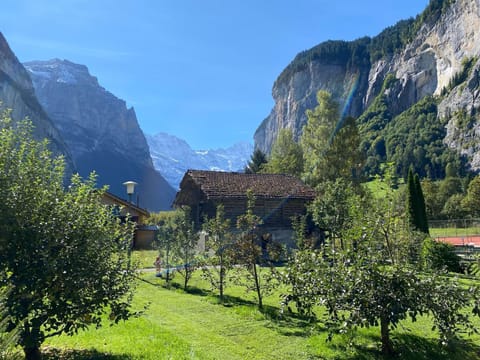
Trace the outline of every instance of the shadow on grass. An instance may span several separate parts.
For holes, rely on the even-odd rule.
[[[50,347],[42,349],[42,359],[49,360],[129,360],[133,358],[128,355],[124,354],[119,355],[115,355],[101,352],[94,350],[63,349]]]
[[[426,359],[453,360],[476,359],[480,359],[480,345],[468,339],[463,339],[454,341],[448,346],[442,346],[437,339],[426,339],[422,337],[411,334],[403,334],[394,336],[394,345],[397,349],[402,359],[417,359],[421,360]]]
[[[223,301],[221,301],[218,295],[212,295],[218,304],[226,307],[245,306],[257,310],[262,315],[257,319],[260,321],[268,321],[275,325],[275,329],[279,334],[287,336],[298,336],[303,337],[311,335],[312,331],[312,327],[314,327],[314,319],[302,316],[296,313],[288,312],[282,312],[280,308],[275,306],[265,305],[259,310],[258,305],[256,302],[239,297],[227,295],[224,295]]]
[[[158,288],[162,288],[172,290],[184,291],[186,293],[193,294],[191,295],[206,296],[211,296],[213,292],[198,287],[192,286],[189,285],[186,290],[184,290],[182,285],[178,283],[170,281],[168,283],[164,281],[162,282],[154,282],[150,280],[144,278],[138,277],[139,280]]]
[[[382,354],[380,350],[381,346],[379,336],[365,335],[361,336],[363,344],[355,343],[349,346],[347,341],[338,340],[334,336],[334,340],[329,346],[337,352],[344,355],[335,357],[342,360],[371,360],[375,359],[382,360],[392,359],[413,360],[474,360],[480,358],[480,346],[469,340],[458,340],[447,347],[440,344],[438,340],[424,338],[420,336],[409,334],[402,334],[400,335],[394,335],[392,340],[395,352],[394,356],[387,356]]]

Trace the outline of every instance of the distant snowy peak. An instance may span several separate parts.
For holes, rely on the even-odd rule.
[[[228,148],[223,149],[193,150],[188,143],[184,140],[172,135],[164,133],[159,133],[155,135],[145,135],[150,148],[150,153],[156,170],[160,172],[173,187],[177,189],[184,174],[188,169],[224,171],[238,171],[243,170],[253,151],[253,145],[247,142],[240,142]]]

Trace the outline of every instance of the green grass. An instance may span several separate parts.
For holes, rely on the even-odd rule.
[[[141,269],[148,268],[154,268],[154,262],[156,258],[158,255],[158,250],[136,250],[132,251],[132,260],[139,266],[137,267]]]
[[[385,182],[385,181],[378,179],[374,179],[363,184],[373,195],[375,198],[380,199],[384,199],[389,191],[390,191],[389,187]],[[395,191],[405,185],[403,179],[399,179],[398,182],[398,187]]]
[[[480,228],[478,227],[470,227],[466,228],[429,228],[430,236],[435,238],[438,237],[446,237],[453,236],[457,237],[460,236],[460,237],[465,236],[480,235]]]
[[[135,307],[139,309],[148,304],[148,308],[142,316],[114,326],[106,326],[100,329],[91,329],[74,336],[62,336],[49,339],[44,350],[47,359],[223,359],[381,359],[379,352],[379,328],[361,329],[353,336],[337,335],[331,343],[325,342],[327,334],[324,329],[294,316],[281,316],[279,310],[279,293],[265,299],[265,310],[260,312],[253,301],[254,297],[246,296],[242,288],[230,287],[226,290],[227,302],[222,305],[209,290],[207,284],[197,273],[191,282],[190,292],[186,293],[179,289],[182,278],[177,274],[173,286],[169,289],[165,289],[163,280],[148,272],[142,276],[135,300]],[[431,331],[431,321],[427,318],[420,318],[416,323],[404,322],[392,334],[401,359],[438,359],[443,360],[478,359],[480,355],[480,336],[466,338],[449,350],[439,346],[435,333]]]

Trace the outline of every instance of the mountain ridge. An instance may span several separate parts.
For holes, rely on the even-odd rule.
[[[59,129],[75,160],[79,173],[85,177],[92,171],[97,172],[99,185],[109,184],[109,191],[118,196],[125,197],[124,181],[131,180],[138,183],[137,194],[141,200],[139,205],[153,211],[170,209],[175,193],[175,191],[154,167],[145,137],[139,126],[134,108],[127,108],[125,101],[118,98],[100,85],[97,79],[89,73],[87,66],[76,64],[67,60],[54,59],[45,61],[31,61],[24,64],[33,82],[34,89],[39,101]]]
[[[33,135],[40,140],[46,138],[49,140],[49,147],[52,151],[54,155],[63,155],[66,162],[66,170],[67,176],[74,171],[75,165],[71,154],[52,119],[46,113],[36,97],[33,85],[28,73],[11,49],[7,41],[0,31],[0,108],[11,110],[11,116],[14,121],[19,121],[28,117],[34,126],[33,131]]]
[[[246,142],[237,143],[227,148],[212,149],[206,150],[194,150],[185,140],[164,132],[160,132],[154,135],[150,135],[146,134],[146,138],[149,145],[151,154],[155,168],[162,173],[168,182],[177,190],[181,180],[186,171],[190,169],[205,170],[230,171],[242,171],[250,158],[253,151],[253,145]]]
[[[280,128],[291,128],[297,140],[307,119],[305,111],[316,106],[315,94],[320,90],[327,90],[345,111],[345,115],[358,118],[372,106],[378,96],[385,96],[385,104],[392,120],[427,96],[435,96],[438,102],[438,121],[446,121],[449,132],[443,140],[445,148],[453,148],[460,156],[465,156],[471,169],[475,171],[480,170],[480,158],[477,142],[464,140],[452,141],[454,137],[471,137],[480,133],[476,112],[478,87],[473,85],[477,80],[480,64],[476,61],[462,83],[449,88],[449,84],[462,69],[465,59],[472,58],[478,59],[480,52],[480,4],[475,0],[431,0],[424,11],[415,18],[401,21],[372,38],[365,37],[352,41],[327,41],[297,55],[279,76],[273,85],[272,93],[275,103],[273,109],[257,128],[254,137],[256,147],[268,154]],[[455,132],[455,113],[465,110],[469,114],[473,113],[472,129],[467,136],[463,131]],[[365,149],[373,156],[377,155],[371,141],[364,142]],[[371,134],[372,140],[384,137],[384,127]],[[386,89],[383,83],[392,75],[395,81]]]

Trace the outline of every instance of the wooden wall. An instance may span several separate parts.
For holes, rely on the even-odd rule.
[[[264,226],[273,227],[282,227],[291,228],[291,218],[296,215],[306,214],[305,201],[298,199],[257,199],[253,212],[263,220]],[[246,198],[240,199],[226,199],[221,202],[224,206],[226,218],[230,219],[232,227],[236,227],[237,218],[246,213]],[[200,225],[203,221],[203,217],[206,213],[210,217],[215,217],[216,207],[219,202],[214,202],[210,201],[202,205],[201,203],[198,220]],[[193,215],[197,211],[192,209]]]

